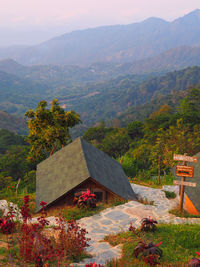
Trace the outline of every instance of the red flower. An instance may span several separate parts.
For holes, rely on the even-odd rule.
[[[40,204],[42,206],[46,206],[47,204],[47,202],[41,201]]]

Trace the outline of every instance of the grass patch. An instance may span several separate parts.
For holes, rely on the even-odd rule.
[[[182,210],[184,211],[181,213],[179,207],[174,208],[176,209],[169,210],[169,214],[170,213],[178,217],[185,218],[200,218],[200,215],[196,215],[188,213],[186,210]]]
[[[151,201],[146,198],[142,198],[138,196],[137,197],[137,201],[145,205],[154,205],[154,201],[152,199]]]
[[[171,199],[172,199],[176,198],[176,194],[173,192],[168,191],[164,191],[166,198]]]
[[[163,255],[160,260],[162,266],[173,266],[169,264],[173,264],[175,266],[187,266],[183,264],[185,264],[193,257],[196,255],[195,252],[200,250],[200,225],[194,224],[176,225],[162,224],[157,226],[157,230],[154,232],[141,232],[140,235],[143,240],[147,242],[152,242],[156,244],[162,241],[162,245],[159,246],[163,251]],[[119,266],[145,266],[143,262],[137,259],[133,255],[133,251],[139,240],[133,233],[128,231],[129,232],[123,232],[116,235],[111,235],[107,236],[104,240],[115,246],[119,244],[123,244],[123,252],[122,257],[119,262],[121,262]],[[108,265],[112,263],[108,263],[107,266],[118,266],[116,265]]]
[[[140,185],[149,187],[154,188],[160,189],[161,188],[165,185],[173,185],[173,180],[176,178],[170,174],[166,175],[165,177],[161,177],[161,182],[159,185],[158,180],[159,179],[152,179],[152,178],[148,173],[148,175],[144,173],[145,174],[142,174],[137,177],[134,177],[130,178],[129,176],[129,182],[132,183],[138,184]]]
[[[97,203],[97,205],[95,209],[89,208],[79,208],[76,206],[68,206],[61,208],[52,209],[47,210],[47,216],[52,216],[59,217],[60,215],[64,217],[67,221],[72,220],[70,219],[78,220],[82,218],[92,216],[99,213],[104,210],[108,208],[113,207],[127,203],[127,201],[124,201],[117,199],[116,200],[107,204],[105,203]],[[38,214],[34,214],[33,216],[40,216],[40,213],[36,213]]]

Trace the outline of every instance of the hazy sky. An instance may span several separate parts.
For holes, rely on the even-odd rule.
[[[0,0],[0,37],[6,38],[5,32],[2,29],[9,28],[10,32],[16,31],[16,37],[19,32],[26,32],[27,29],[34,32],[37,37],[37,32],[43,32],[43,38],[49,34],[60,34],[74,30],[103,25],[120,24],[126,24],[141,21],[149,17],[159,17],[170,21],[178,17],[185,15],[195,9],[200,8],[200,0]],[[9,38],[9,31],[7,31],[8,36]]]

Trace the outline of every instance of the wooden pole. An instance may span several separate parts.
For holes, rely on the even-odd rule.
[[[160,180],[160,170],[161,172],[160,168],[161,170],[160,166],[161,158],[159,155],[158,160],[158,181],[159,185],[161,181]]]
[[[181,185],[180,188],[180,212],[183,213],[183,209],[184,195],[184,185]],[[187,166],[187,162],[185,160],[183,163],[183,166]],[[184,182],[185,181],[185,177],[182,177],[182,180],[180,181]],[[183,154],[186,156],[187,154],[188,153]]]

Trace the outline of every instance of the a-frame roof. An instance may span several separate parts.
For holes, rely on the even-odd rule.
[[[196,183],[196,187],[185,186],[185,191],[187,195],[192,202],[195,207],[200,214],[200,153],[199,153],[194,156],[198,158],[198,159],[197,163],[190,163],[188,162],[187,166],[193,166],[194,168],[194,177],[192,178],[185,178],[185,181]]]
[[[198,159],[197,163],[192,163],[188,162],[187,165],[189,166],[193,166],[194,168],[194,176],[193,178],[185,177],[185,181],[189,182],[196,183],[196,187],[185,186],[184,189],[185,192],[199,213],[200,213],[200,152],[194,156],[198,158]],[[173,173],[175,176],[176,169],[177,168],[173,168]],[[181,180],[181,178],[176,176],[177,180]]]
[[[39,202],[44,201],[49,205],[78,185],[90,177],[114,193],[125,199],[137,199],[128,180],[120,164],[105,153],[101,151],[81,138],[77,138],[71,143],[52,155],[37,166],[36,179],[36,210],[40,209]]]

